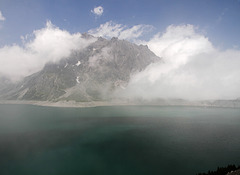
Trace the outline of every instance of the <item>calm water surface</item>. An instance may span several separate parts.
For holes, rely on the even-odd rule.
[[[84,175],[143,175],[174,175],[178,174],[193,175],[197,173],[215,169],[219,166],[225,166],[229,164],[235,164],[240,165],[240,109],[218,108],[176,107],[157,107],[147,106],[113,107],[75,108],[64,108],[44,107],[28,105],[0,105],[0,174],[3,175],[77,175],[79,174]]]

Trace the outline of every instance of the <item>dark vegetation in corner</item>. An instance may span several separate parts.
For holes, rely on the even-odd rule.
[[[218,167],[216,171],[210,171],[210,170],[206,173],[200,173],[196,175],[227,175],[227,173],[240,169],[240,166],[230,165],[226,166],[228,167]]]

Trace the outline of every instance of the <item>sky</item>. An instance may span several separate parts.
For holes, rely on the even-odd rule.
[[[240,0],[80,0],[9,0],[0,0],[0,76],[7,76],[16,81],[41,69],[49,61],[55,62],[69,55],[72,49],[81,49],[95,41],[81,38],[81,33],[88,33],[96,37],[101,36],[107,38],[116,37],[140,44],[145,44],[158,56],[162,58],[165,64],[157,63],[149,66],[141,73],[132,76],[128,86],[123,94],[137,96],[141,94],[144,98],[157,96],[166,98],[213,99],[231,99],[240,97],[240,31]]]
[[[37,29],[43,28],[47,20],[49,20],[55,25],[72,33],[79,32],[83,33],[109,21],[113,21],[116,23],[131,26],[142,24],[151,25],[155,28],[152,32],[145,36],[146,38],[159,31],[163,31],[170,25],[191,24],[198,27],[200,31],[207,35],[212,42],[218,47],[225,49],[235,47],[239,47],[240,43],[240,21],[240,0],[80,0],[33,0],[0,0],[0,11],[5,20],[0,20],[0,46],[7,44],[17,43],[21,42],[20,36],[28,34]],[[94,8],[101,6],[103,11],[102,15],[95,15],[93,12]]]

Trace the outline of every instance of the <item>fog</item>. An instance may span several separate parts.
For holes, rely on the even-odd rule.
[[[150,65],[144,70],[131,75],[130,81],[126,88],[121,90],[117,91],[118,96],[130,98],[142,98],[146,99],[163,98],[179,98],[192,100],[215,99],[234,99],[240,97],[240,51],[237,49],[230,49],[222,50],[215,47],[208,38],[204,35],[193,25],[188,25],[168,26],[166,30],[158,33],[148,40],[145,41],[138,39],[146,33],[152,30],[152,26],[143,24],[130,27],[114,23],[110,21],[97,28],[89,30],[88,33],[97,37],[99,36],[107,38],[117,37],[131,41],[133,41],[137,44],[144,44],[148,46],[151,51],[161,58],[161,61]],[[41,70],[47,62],[56,62],[69,56],[73,50],[83,49],[96,40],[96,38],[86,39],[79,33],[72,34],[65,30],[60,29],[48,21],[43,29],[34,30],[32,34],[22,37],[22,45],[14,44],[0,48],[0,76],[10,77],[11,81],[17,81],[24,77]],[[93,63],[98,58],[90,58]]]
[[[216,99],[234,99],[240,96],[240,71],[239,67],[240,63],[240,51],[231,49],[222,51],[214,47],[207,37],[198,32],[194,26],[188,25],[172,26],[174,25],[168,27],[164,33],[158,33],[148,41],[139,41],[139,43],[145,44],[158,56],[162,58],[162,62],[155,63],[150,65],[143,71],[133,75],[127,88],[120,93],[124,96],[131,97],[140,97],[145,99],[162,98],[179,98],[193,100]]]
[[[42,69],[45,64],[49,62],[56,62],[63,58],[67,57],[71,54],[72,50],[77,50],[81,49],[85,47],[97,39],[85,39],[80,33],[76,33],[72,34],[65,30],[62,30],[55,26],[48,20],[45,27],[41,29],[33,31],[32,34],[21,37],[22,41],[22,45],[12,44],[14,45],[6,46],[0,48],[0,63],[1,67],[0,72],[0,76],[4,76],[9,78],[13,81],[17,81],[24,77],[36,72]]]

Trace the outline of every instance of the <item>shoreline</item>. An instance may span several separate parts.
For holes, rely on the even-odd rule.
[[[113,102],[98,101],[88,102],[84,102],[66,101],[60,101],[56,102],[46,101],[34,101],[16,100],[7,100],[5,101],[0,101],[0,104],[23,104],[39,106],[54,107],[60,107],[77,108],[95,107],[102,106],[123,106],[134,105],[138,105],[136,104],[125,103]]]
[[[228,104],[222,105],[224,104],[219,105],[211,103],[208,101],[202,102],[204,101],[192,101],[194,102],[189,101],[181,103],[177,102],[171,102],[167,101],[163,103],[140,103],[113,101],[98,101],[86,102],[66,101],[60,101],[56,102],[46,101],[36,101],[16,100],[0,100],[0,104],[22,104],[40,106],[50,107],[69,108],[87,108],[92,107],[111,106],[147,106],[172,107],[195,107],[214,108],[234,108],[239,109],[240,107],[239,105],[235,105],[230,103]]]

